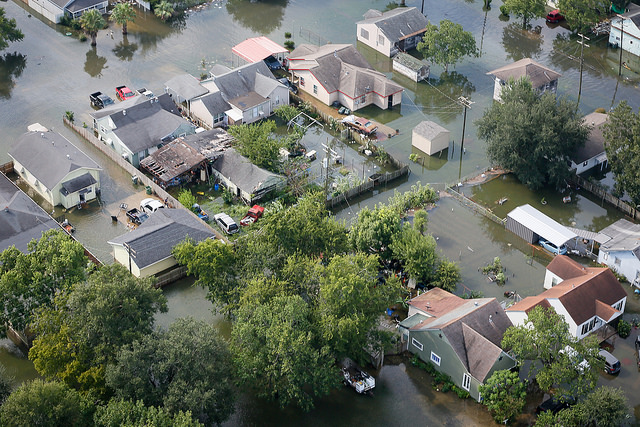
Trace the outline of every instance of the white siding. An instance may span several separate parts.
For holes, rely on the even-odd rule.
[[[627,17],[621,25],[620,18],[614,18],[611,23],[611,27],[609,39],[609,44],[616,44],[620,45],[621,29],[625,32],[622,38],[622,46],[623,50],[640,57],[640,29],[634,24],[632,20]]]

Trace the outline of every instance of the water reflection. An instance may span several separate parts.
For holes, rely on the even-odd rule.
[[[260,34],[268,34],[280,27],[284,14],[285,9],[288,4],[288,0],[265,0],[261,1],[235,0],[228,0],[226,6],[227,11],[237,23]]]
[[[84,71],[92,77],[102,77],[102,70],[108,68],[106,65],[107,60],[106,58],[97,54],[97,50],[94,45],[86,54],[86,58],[84,66]]]
[[[141,47],[140,54],[144,54],[148,51],[155,51],[159,43],[164,39],[172,35],[179,34],[186,28],[187,16],[183,14],[173,17],[170,21],[164,22],[152,14],[148,13],[143,15],[139,14],[136,18],[135,24],[129,27],[129,36],[134,36],[136,43]]]
[[[533,29],[529,28],[523,29],[519,22],[515,22],[506,25],[503,31],[502,43],[508,59],[510,59],[514,62],[524,58],[537,58],[542,52],[543,37],[541,34],[541,27],[538,26]]]
[[[437,78],[429,78],[426,84],[432,87],[416,91],[416,97],[415,104],[422,105],[424,113],[435,115],[443,123],[451,123],[462,113],[463,107],[455,101],[461,96],[469,97],[477,89],[468,79],[465,75],[453,71],[448,73],[443,73]]]
[[[11,97],[11,92],[15,84],[14,78],[18,78],[22,73],[27,63],[26,56],[17,52],[12,53],[8,53],[0,57],[0,98],[7,99]]]
[[[115,46],[115,47],[112,51],[120,60],[125,61],[132,61],[134,54],[138,48],[138,45],[135,43],[129,43],[127,35],[123,35],[123,40]]]

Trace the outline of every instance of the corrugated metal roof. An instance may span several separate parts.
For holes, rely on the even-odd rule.
[[[276,55],[279,53],[288,53],[287,49],[281,46],[264,36],[250,38],[240,43],[232,48],[232,52],[247,61],[252,63],[260,61],[272,55]]]
[[[549,241],[558,247],[564,244],[569,240],[577,237],[576,233],[573,232],[528,204],[526,204],[516,208],[507,214],[507,216],[524,225],[540,236]]]

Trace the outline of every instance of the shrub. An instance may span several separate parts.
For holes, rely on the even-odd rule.
[[[292,35],[291,34],[290,32],[285,32],[284,35],[286,39],[290,39]]]
[[[606,112],[606,110],[604,108],[600,107],[599,109],[598,107],[595,111],[596,113],[600,113],[605,114]]]
[[[221,196],[223,200],[226,204],[230,204],[233,202],[234,196],[232,192],[227,189],[225,189],[222,194]]]
[[[617,328],[618,335],[622,338],[626,338],[630,335],[631,329],[631,323],[624,321],[626,320],[620,319],[618,323]]]
[[[73,123],[74,121],[74,113],[75,112],[69,110],[65,111],[65,116],[69,121]]]
[[[284,43],[285,48],[287,48],[289,50],[293,50],[295,46],[295,42],[291,40],[286,40]]]
[[[505,16],[505,17],[509,17],[509,12],[508,8],[504,5],[501,5],[499,9],[500,9],[501,14]]]

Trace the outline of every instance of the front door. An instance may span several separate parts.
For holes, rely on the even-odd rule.
[[[81,194],[79,195],[80,203],[85,203],[86,199],[85,201],[85,195],[83,194]]]
[[[393,95],[390,95],[388,98],[388,107],[389,109],[393,107]]]

